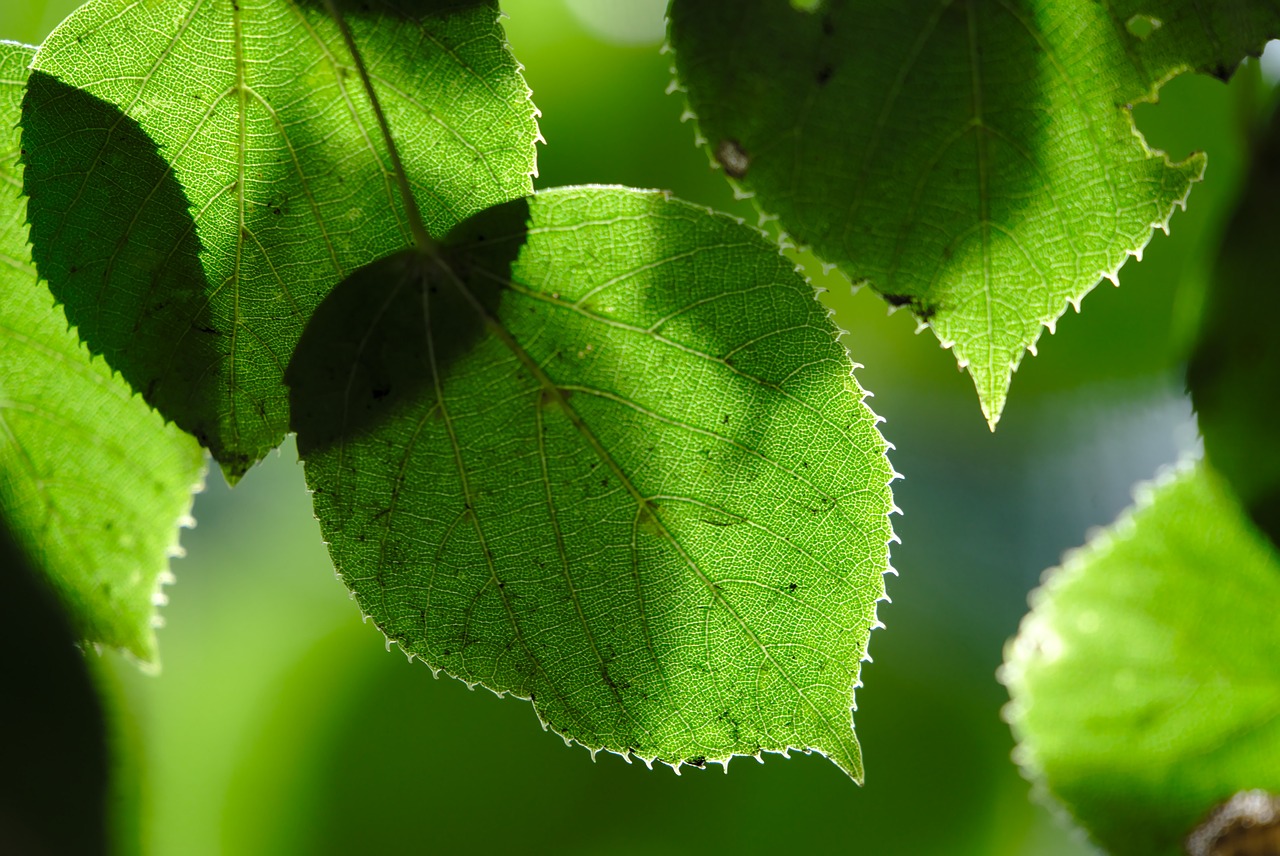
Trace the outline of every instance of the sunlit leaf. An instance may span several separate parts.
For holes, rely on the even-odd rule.
[[[1274,117],[1269,135],[1255,147],[1253,164],[1243,196],[1227,227],[1210,283],[1198,345],[1188,368],[1188,381],[1208,457],[1232,485],[1258,525],[1280,544],[1280,447],[1277,443],[1277,427],[1280,423],[1280,403],[1271,391],[1280,388],[1280,339],[1246,319],[1272,318],[1280,312],[1280,291],[1272,285],[1280,263],[1280,223],[1275,215],[1280,194],[1280,111]]]
[[[1273,1],[1200,4],[1187,0],[1070,0],[938,2],[934,0],[825,0],[806,11],[779,0],[674,0],[669,23],[677,70],[711,155],[794,239],[928,324],[974,378],[984,413],[993,426],[1001,414],[1013,371],[1041,333],[1104,278],[1114,278],[1129,255],[1140,254],[1155,226],[1164,226],[1205,167],[1202,154],[1177,163],[1148,148],[1131,123],[1131,104],[1152,97],[1160,82],[1190,67],[1226,75],[1246,52],[1260,50],[1268,36],[1280,35],[1280,6]]]
[[[0,125],[7,129],[0,158],[0,389],[0,511],[34,564],[44,573],[68,611],[76,632],[88,641],[122,648],[147,661],[155,661],[154,601],[177,544],[177,524],[187,516],[205,464],[197,443],[152,411],[101,359],[91,359],[33,269],[28,248],[16,125],[31,49],[3,44],[0,49]]]
[[[1183,841],[1213,808],[1244,789],[1280,793],[1280,626],[1280,556],[1253,526],[1218,476],[1203,466],[1141,493],[1137,508],[1068,559],[1033,597],[1033,609],[1007,650],[1003,676],[1013,699],[1008,715],[1021,743],[1017,756],[1027,772],[1054,794],[1111,854],[1182,854]]]
[[[189,0],[160,3],[93,0],[60,26],[39,53],[23,120],[35,260],[82,337],[156,407],[208,446],[233,480],[281,440],[289,419],[281,376],[306,319],[330,288],[355,269],[408,244],[409,229],[386,147],[344,41],[321,3],[286,0]],[[385,0],[348,4],[347,17],[402,151],[409,179],[429,230],[439,236],[476,210],[529,192],[537,131],[527,89],[503,38],[495,2]]]
[[[388,637],[435,669],[533,701],[542,720],[558,733],[591,748],[692,766],[792,748],[820,751],[859,781],[863,769],[849,711],[887,565],[891,472],[879,432],[830,321],[808,285],[765,237],[737,222],[657,193],[598,187],[551,191],[488,210],[453,233],[442,258],[407,250],[358,272],[337,288],[316,313],[289,368],[295,428],[321,526],[340,574]]]

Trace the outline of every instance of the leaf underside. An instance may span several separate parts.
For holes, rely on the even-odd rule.
[[[1202,6],[1192,0],[1129,0],[1105,4],[1090,0],[912,0],[828,0],[809,12],[775,0],[673,0],[669,30],[678,76],[712,158],[798,241],[857,282],[866,281],[893,306],[906,306],[950,348],[974,380],[984,414],[993,428],[1002,411],[1013,371],[1042,332],[1105,277],[1113,279],[1129,255],[1139,255],[1157,225],[1163,227],[1204,169],[1203,154],[1175,164],[1147,147],[1132,125],[1131,103],[1151,98],[1164,80],[1191,67],[1227,76],[1243,56],[1280,32],[1280,3],[1238,0]]]
[[[311,322],[289,369],[294,425],[321,526],[337,568],[367,614],[408,653],[465,681],[532,700],[542,721],[568,740],[645,760],[698,765],[791,748],[820,751],[859,781],[863,770],[849,712],[887,566],[891,473],[879,433],[832,325],[808,285],[760,232],[659,193],[599,187],[554,190],[488,210],[454,231],[441,259],[407,250],[360,271],[334,290]]]
[[[187,517],[204,469],[203,455],[195,441],[161,419],[101,359],[91,358],[38,278],[30,259],[16,124],[32,49],[0,44],[0,113],[6,136],[0,156],[0,390],[0,512],[34,566],[41,570],[62,602],[80,639],[127,650],[143,661],[155,662],[155,599],[177,545],[177,525]]]
[[[331,288],[355,269],[409,244],[409,228],[380,131],[345,44],[321,3],[301,0],[189,0],[161,3],[92,0],[59,27],[40,51],[22,117],[35,260],[80,335],[159,410],[208,446],[233,481],[282,440],[289,420],[282,373],[310,313]],[[341,4],[403,153],[408,177],[429,231],[440,236],[474,211],[530,192],[537,130],[527,88],[504,41],[495,2],[383,1]]]
[[[1183,840],[1214,808],[1240,790],[1261,789],[1280,794],[1280,635],[1275,606],[1280,600],[1280,556],[1254,527],[1218,475],[1202,464],[1141,495],[1137,509],[1068,560],[1033,597],[1033,609],[1006,652],[1005,680],[1013,700],[1007,713],[1021,743],[1016,756],[1032,778],[1048,788],[1111,854],[1183,854]]]

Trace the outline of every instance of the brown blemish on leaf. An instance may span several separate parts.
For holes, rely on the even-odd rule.
[[[715,157],[727,175],[736,179],[744,177],[750,166],[750,157],[737,140],[725,138],[716,146]]]
[[[1186,842],[1187,853],[1191,856],[1271,856],[1280,852],[1280,797],[1261,790],[1239,791],[1229,800],[1218,807],[1191,833]]]

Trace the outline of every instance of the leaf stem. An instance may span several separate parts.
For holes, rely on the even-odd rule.
[[[398,188],[405,209],[415,246],[431,256],[439,256],[439,244],[425,228],[419,207],[413,194],[396,144],[386,117],[360,52],[336,0],[324,0],[325,5],[340,31],[370,101],[392,162]]]

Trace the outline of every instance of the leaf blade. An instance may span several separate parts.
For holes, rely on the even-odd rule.
[[[1201,464],[1140,492],[1136,508],[1057,568],[1033,596],[1033,609],[1007,647],[1001,678],[1013,699],[1006,713],[1020,742],[1016,757],[1029,776],[1060,798],[1097,841],[1114,853],[1179,853],[1187,836],[1213,809],[1239,791],[1257,788],[1280,792],[1275,760],[1280,754],[1280,685],[1273,670],[1280,647],[1273,608],[1280,596],[1280,557],[1250,522],[1216,473]],[[1230,615],[1230,621],[1205,621],[1205,615]]]
[[[335,566],[388,637],[436,669],[532,700],[543,721],[567,739],[650,761],[697,764],[792,747],[819,750],[860,779],[861,757],[848,717],[853,691],[887,564],[890,471],[877,430],[830,323],[809,288],[756,232],[660,194],[605,188],[570,188],[508,204],[472,219],[450,237],[449,273],[427,257],[402,254],[339,288],[304,338],[290,370],[299,447]],[[800,453],[788,446],[800,434],[810,441]],[[452,275],[464,284],[449,298]]]
[[[32,564],[41,569],[68,611],[77,634],[87,641],[124,649],[144,662],[156,662],[155,609],[171,556],[178,554],[178,525],[189,518],[193,493],[203,482],[204,460],[197,444],[150,409],[101,359],[90,358],[31,265],[22,195],[16,128],[7,139],[0,167],[0,284],[6,297],[0,304],[0,397],[0,507]],[[7,44],[0,48],[0,108],[16,118],[33,50]]]

